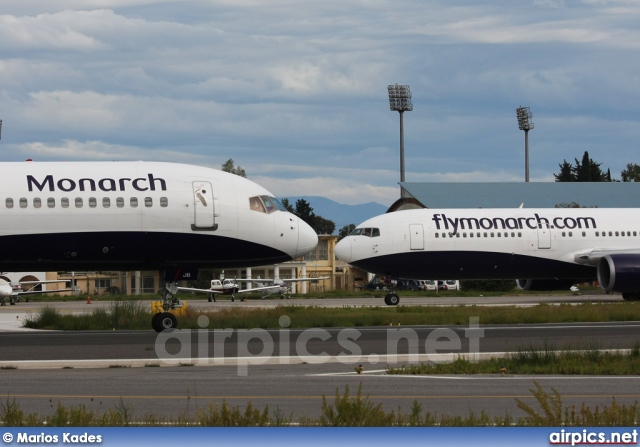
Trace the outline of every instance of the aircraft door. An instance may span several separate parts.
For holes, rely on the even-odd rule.
[[[213,191],[211,183],[206,181],[198,181],[192,183],[194,202],[194,222],[192,225],[192,230],[197,231],[214,231],[217,229],[217,225],[215,221],[215,212]]]
[[[409,224],[410,240],[410,250],[424,250],[424,233],[422,224]]]
[[[538,235],[538,249],[551,249],[551,233],[550,228],[546,225],[539,224],[538,231],[537,229]]]

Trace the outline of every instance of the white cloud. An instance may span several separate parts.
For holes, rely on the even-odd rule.
[[[323,195],[347,204],[372,201],[390,205],[399,192],[398,113],[389,111],[386,84],[408,83],[413,93],[414,111],[405,114],[406,180],[412,181],[519,181],[523,171],[522,133],[516,128],[515,107],[531,106],[537,128],[530,134],[532,178],[550,180],[562,160],[580,157],[585,149],[615,173],[637,158],[640,53],[640,5],[633,1],[537,0],[533,2],[405,0],[294,2],[290,0],[262,1],[74,0],[4,2],[0,17],[0,39],[3,43],[3,57],[0,61],[0,117],[4,123],[1,144],[5,158],[176,160],[218,167],[230,157],[247,169],[248,175],[279,195]]]

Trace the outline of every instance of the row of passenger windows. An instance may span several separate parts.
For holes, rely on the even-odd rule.
[[[509,238],[522,237],[522,232],[504,232],[485,232],[483,233],[479,232],[475,233],[471,232],[455,233],[449,232],[435,233],[435,238],[454,238],[452,237],[475,238],[499,237]],[[595,231],[595,237],[635,237],[639,234],[635,231],[610,231],[606,232]],[[574,235],[572,231],[567,232],[563,231],[562,233],[562,237],[573,237]],[[582,231],[581,236],[586,238],[586,232]]]
[[[86,201],[89,208],[96,208],[100,199],[93,197],[89,197]],[[71,199],[64,197],[59,200],[59,206],[63,208],[70,208]],[[100,200],[103,208],[110,208],[112,205],[112,199],[108,197],[104,197]],[[122,197],[117,197],[114,201],[117,208],[125,208],[126,199]],[[81,197],[77,197],[73,200],[75,208],[80,208],[84,207],[85,200]],[[136,197],[132,197],[128,200],[130,208],[137,208],[139,205],[139,199]],[[43,205],[43,200],[40,198],[34,198],[32,201],[32,208],[41,208]],[[46,198],[46,206],[49,208],[56,208],[57,203],[55,198]],[[27,198],[19,198],[18,203],[20,208],[29,208],[29,202]],[[143,202],[145,207],[153,207],[153,197],[144,197]],[[6,208],[14,208],[14,198],[7,198],[5,201]],[[160,197],[160,207],[168,207],[168,197]]]
[[[492,237],[503,237],[507,238],[509,236],[513,238],[518,237],[523,237],[521,232],[516,233],[514,232],[508,233],[510,232],[485,232],[483,233],[479,232],[475,233],[471,232],[467,234],[466,232],[460,233],[455,233],[455,234],[451,232],[447,233],[443,232],[444,233],[435,233],[435,237],[438,238],[442,237],[443,238],[449,237],[451,238],[455,237],[459,238],[461,237],[465,238],[467,237],[472,238],[476,237],[478,238],[485,237],[483,238]]]

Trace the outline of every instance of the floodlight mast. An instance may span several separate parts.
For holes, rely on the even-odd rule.
[[[525,131],[525,182],[529,182],[529,156],[528,137],[528,131],[534,128],[534,124],[532,120],[532,114],[529,107],[520,107],[516,109],[517,120],[518,120],[519,129]]]
[[[397,83],[394,85],[388,85],[389,102],[391,111],[398,111],[400,118],[400,181],[405,182],[405,171],[404,148],[404,136],[403,113],[406,111],[413,111],[413,106],[411,102],[411,96],[410,87],[407,85],[398,85]],[[403,197],[404,195],[404,190],[401,190]]]

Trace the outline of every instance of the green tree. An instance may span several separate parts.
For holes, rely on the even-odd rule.
[[[293,207],[287,198],[284,198],[280,200],[281,204],[283,205],[286,210],[293,214],[295,214],[295,211]]]
[[[314,219],[316,215],[313,211],[313,209],[307,201],[303,199],[297,199],[295,206],[295,210],[294,212],[297,216],[310,225],[312,225]]]
[[[633,163],[628,163],[623,171],[621,171],[621,178],[622,182],[640,182],[640,165]]]
[[[317,215],[313,211],[313,209],[307,201],[303,199],[299,199],[296,201],[295,208],[291,205],[288,199],[285,198],[281,200],[282,205],[290,212],[297,216],[312,227],[317,234],[332,234],[335,230],[335,222]]]
[[[561,171],[557,174],[554,174],[556,182],[576,182],[575,172],[574,174],[574,168],[572,164],[566,161],[566,158],[563,163],[559,165]]]
[[[602,163],[598,163],[589,157],[588,151],[585,151],[580,162],[576,157],[575,162],[575,166],[572,165],[565,160],[560,166],[560,173],[554,175],[556,182],[565,182],[569,181],[576,182],[600,182],[611,181],[610,171],[603,172],[601,168]]]
[[[312,227],[313,227],[317,234],[323,234],[332,235],[335,230],[335,224],[333,221],[324,218],[320,216],[315,216]]]
[[[245,170],[241,167],[239,166],[235,167],[233,159],[229,159],[228,161],[221,165],[222,167],[222,171],[231,173],[246,178],[246,174]]]

